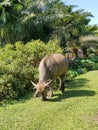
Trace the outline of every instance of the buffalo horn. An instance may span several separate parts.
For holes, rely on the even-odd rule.
[[[45,84],[45,87],[52,83],[53,80],[50,80],[49,82]]]
[[[37,86],[33,81],[30,82],[33,84],[34,88],[38,87]]]

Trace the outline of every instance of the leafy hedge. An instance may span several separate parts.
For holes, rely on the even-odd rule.
[[[19,97],[20,96],[24,95],[30,91],[32,91],[32,86],[30,82],[31,79],[37,82],[38,78],[38,67],[39,63],[44,56],[51,53],[61,53],[63,52],[61,48],[58,45],[56,40],[52,41],[49,41],[48,44],[46,44],[39,40],[33,40],[24,45],[20,40],[20,42],[16,42],[14,45],[10,44],[11,43],[5,45],[4,47],[0,47],[0,100],[7,99],[12,98],[10,99],[15,99]],[[77,76],[77,75],[82,74],[90,70],[94,70],[97,69],[98,71],[98,56],[94,56],[87,59],[81,59],[77,58],[73,60],[75,61],[70,61],[70,65],[67,76],[67,79],[70,79]]]
[[[70,65],[67,76],[67,79],[70,79],[79,75],[87,72],[88,71],[94,70],[98,70],[98,56],[91,56],[93,57],[89,57],[85,59],[77,58],[73,60],[75,61],[70,61],[70,63],[69,61]]]
[[[32,90],[32,87],[30,81],[31,79],[35,81],[36,80],[38,79],[38,65],[40,61],[46,54],[55,53],[62,53],[62,49],[57,45],[57,41],[56,40],[52,41],[49,41],[47,45],[42,42],[43,41],[37,40],[31,40],[33,41],[29,42],[25,45],[21,42],[16,42],[15,45],[9,44],[5,45],[5,46],[0,48],[0,100],[2,100],[8,98],[18,98],[18,97],[23,95],[27,93],[27,92]]]

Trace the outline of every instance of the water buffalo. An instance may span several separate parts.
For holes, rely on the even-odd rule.
[[[68,59],[66,57],[61,54],[49,54],[51,55],[46,55],[41,61],[39,65],[39,81],[36,85],[32,80],[31,82],[34,86],[36,90],[34,96],[35,97],[39,94],[41,94],[43,102],[44,101],[48,98],[46,98],[47,96],[47,91],[49,91],[48,96],[50,96],[51,97],[53,93],[52,88],[52,84],[53,80],[57,79],[59,77],[60,80],[60,84],[59,91],[60,89],[63,94],[64,90],[64,83],[66,74],[68,67]]]

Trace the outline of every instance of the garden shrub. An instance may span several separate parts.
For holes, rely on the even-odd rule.
[[[93,57],[89,57],[84,59],[79,58],[75,58],[74,60],[69,62],[69,69],[67,75],[67,79],[70,79],[76,77],[76,76],[87,72],[88,71],[94,70],[98,70],[98,56],[91,56]]]
[[[33,40],[24,45],[21,41],[15,43],[15,45],[9,44],[5,45],[5,46],[0,48],[0,85],[0,100],[7,98],[18,98],[18,97],[23,95],[32,90],[32,86],[30,82],[31,78],[33,81],[37,81],[38,79],[38,67],[39,63],[44,56],[51,53],[62,53],[62,49],[57,45],[57,41],[56,40],[52,41],[48,41],[50,42],[46,44],[39,40]]]
[[[69,69],[67,73],[67,80],[69,80],[77,76],[78,75],[77,71],[70,69]]]
[[[2,100],[8,98],[14,98],[14,99],[24,95],[30,91],[34,90],[30,82],[31,78],[34,82],[38,82],[38,67],[39,63],[44,56],[48,54],[55,53],[61,53],[64,51],[58,46],[58,42],[56,40],[50,41],[46,44],[43,42],[39,40],[33,40],[24,45],[21,41],[17,42],[13,45],[9,43],[10,44],[6,44],[4,47],[0,47],[0,100]],[[89,70],[98,70],[98,56],[94,56],[86,59],[82,59],[78,58],[74,59],[74,61],[70,61],[70,64],[69,69],[67,75],[67,79],[70,79],[86,72]]]

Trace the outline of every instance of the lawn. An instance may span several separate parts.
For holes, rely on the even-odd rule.
[[[46,102],[42,102],[39,97],[37,98],[32,98],[33,94],[30,95],[24,98],[17,101],[11,101],[7,103],[5,102],[1,103],[0,110],[0,130],[98,130],[98,71],[91,71],[79,76],[70,81],[65,82],[67,83],[64,95],[57,91],[54,92],[54,96]]]

